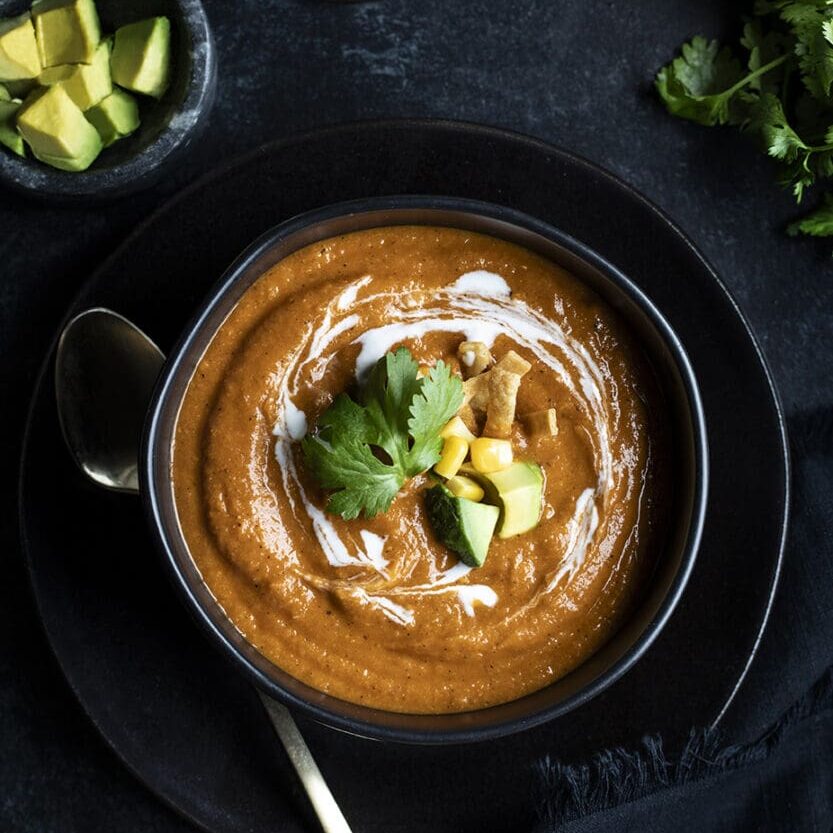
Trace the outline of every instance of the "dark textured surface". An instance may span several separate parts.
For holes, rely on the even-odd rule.
[[[497,200],[552,223],[620,266],[658,305],[685,344],[703,399],[712,465],[702,547],[682,600],[656,642],[627,675],[580,708],[531,730],[484,744],[417,749],[375,744],[304,721],[304,733],[348,817],[361,832],[500,833],[513,824],[530,828],[536,763],[546,754],[577,761],[594,749],[636,744],[646,731],[659,733],[671,754],[683,745],[692,726],[711,724],[735,689],[757,640],[777,568],[784,507],[785,464],[777,415],[761,362],[731,302],[687,242],[628,187],[586,163],[518,135],[449,122],[399,121],[325,130],[260,150],[187,190],[136,230],[85,286],[74,311],[98,305],[115,308],[142,327],[168,352],[195,304],[244,246],[281,218],[360,195],[391,193],[441,193]],[[214,833],[272,833],[278,819],[287,830],[298,830],[298,813],[291,803],[284,759],[251,692],[202,638],[175,598],[135,500],[105,494],[84,481],[63,449],[49,380],[39,388],[26,449],[22,496],[27,553],[43,624],[71,687],[110,744],[153,790]],[[212,221],[215,203],[235,222],[216,227]],[[616,221],[598,225],[593,207],[602,204]],[[340,160],[337,175],[326,169],[331,160]],[[449,773],[478,773],[476,778],[449,777]],[[761,517],[744,511],[749,503],[756,505]],[[56,505],[54,494],[72,495]]]
[[[502,3],[394,0],[353,6],[305,2],[215,2],[207,3],[218,44],[221,77],[218,101],[207,134],[186,165],[155,191],[109,207],[82,211],[45,208],[0,191],[0,352],[3,357],[3,483],[9,495],[1,517],[6,574],[0,592],[0,676],[0,731],[4,744],[0,775],[0,828],[20,831],[179,830],[187,827],[157,803],[114,759],[82,716],[58,674],[39,631],[18,558],[12,495],[18,440],[33,374],[65,309],[81,281],[142,217],[179,187],[227,156],[292,132],[325,123],[386,115],[432,115],[471,119],[519,129],[565,145],[611,168],[655,200],[691,234],[743,305],[766,350],[791,420],[800,421],[831,404],[830,373],[833,366],[833,287],[828,245],[784,239],[779,228],[795,212],[790,199],[770,183],[770,166],[732,133],[708,131],[666,118],[647,88],[651,75],[684,38],[700,30],[713,35],[733,31],[742,3],[644,0],[636,5],[595,1]],[[788,615],[809,584],[802,561],[792,553],[760,660],[750,675],[744,721],[731,728],[737,738],[753,734],[803,692],[833,658],[815,649],[818,644],[833,645],[833,610],[808,597],[802,617]],[[799,505],[794,523],[807,523]]]

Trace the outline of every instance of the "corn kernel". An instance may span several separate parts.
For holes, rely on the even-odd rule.
[[[454,416],[440,432],[440,436],[446,439],[452,436],[463,438],[469,443],[474,441],[476,437],[468,428],[460,416]]]
[[[448,480],[445,485],[448,490],[457,497],[464,498],[476,502],[480,502],[483,498],[485,494],[484,490],[472,479],[463,475],[456,475]]]
[[[510,440],[487,438],[477,438],[471,445],[471,453],[472,463],[477,472],[484,473],[497,472],[509,467],[513,461],[513,455],[512,446]]]
[[[452,436],[445,439],[441,459],[434,467],[434,471],[443,478],[450,478],[454,477],[465,460],[469,449],[469,443],[464,439],[457,436]]]

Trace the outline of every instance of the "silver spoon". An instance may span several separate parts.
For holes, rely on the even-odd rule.
[[[154,385],[164,362],[164,354],[145,334],[123,316],[104,308],[94,308],[79,314],[66,325],[58,344],[55,368],[55,387],[59,419],[65,440],[74,459],[86,476],[99,485],[118,491],[138,494],[138,456],[143,423]],[[323,777],[291,714],[285,706],[258,692],[268,715],[303,785],[325,833],[352,833]]]

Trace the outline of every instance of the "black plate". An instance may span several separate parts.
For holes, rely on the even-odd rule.
[[[729,709],[754,654],[777,581],[786,523],[788,460],[781,411],[763,358],[738,308],[707,264],[676,227],[640,195],[601,169],[541,142],[496,130],[454,123],[401,121],[334,128],[265,148],[193,186],[139,227],[82,290],[70,313],[91,305],[111,306],[143,327],[164,349],[172,344],[202,296],[243,248],[267,228],[299,212],[345,199],[400,193],[447,194],[501,203],[539,217],[589,245],[624,271],[654,300],[681,336],[699,379],[708,421],[711,461],[710,503],[700,556],[682,602],[657,642],[629,674],[589,704],[539,729],[489,744],[444,748],[408,748],[375,744],[304,722],[301,727],[355,830],[494,831],[519,828],[532,815],[533,764],[543,753],[574,761],[603,746],[635,742],[645,733],[660,732],[672,751],[693,727],[713,724]],[[21,526],[40,614],[59,662],[82,705],[112,747],[148,786],[179,811],[210,831],[303,830],[308,812],[252,691],[207,644],[179,605],[149,542],[138,500],[88,486],[63,449],[55,412],[50,356],[36,388],[22,460]]]

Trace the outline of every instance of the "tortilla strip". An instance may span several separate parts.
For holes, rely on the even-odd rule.
[[[527,429],[530,434],[535,437],[546,436],[554,436],[558,434],[557,415],[555,407],[524,414],[521,418]]]
[[[507,438],[511,435],[511,431],[515,416],[517,396],[521,381],[521,376],[500,366],[496,366],[489,374],[489,381],[487,413],[487,419],[483,434],[488,437]]]
[[[470,378],[480,374],[493,363],[493,358],[489,349],[485,343],[476,341],[463,341],[458,348],[457,355],[461,365],[463,373],[466,378]]]
[[[496,366],[521,377],[525,375],[531,369],[532,365],[526,360],[513,350],[509,350],[501,359]]]
[[[509,372],[520,377],[524,376],[531,368],[531,364],[514,351],[510,350],[502,357],[492,369],[468,379],[463,383],[464,395],[464,403],[477,411],[486,411],[490,400],[489,381],[492,373],[498,369]]]

